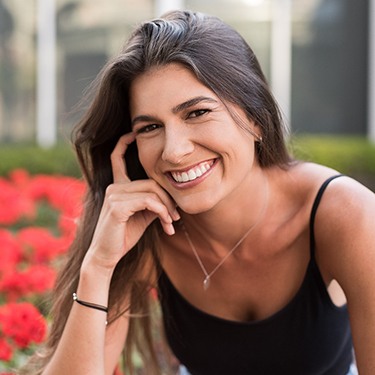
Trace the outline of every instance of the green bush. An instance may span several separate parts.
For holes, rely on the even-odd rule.
[[[291,143],[295,155],[299,158],[310,160],[341,170],[345,173],[358,172],[375,174],[375,145],[363,138],[355,137],[311,136],[301,136],[294,139]]]
[[[290,145],[292,151],[296,158],[302,160],[311,161],[328,166],[354,178],[360,181],[375,192],[375,144],[362,137],[345,136],[309,135],[295,137],[291,140]]]
[[[17,168],[22,168],[28,170],[30,174],[56,174],[77,177],[81,176],[74,152],[70,146],[62,144],[48,149],[43,149],[33,145],[11,144],[2,144],[0,148],[0,175],[6,175],[11,171]]]

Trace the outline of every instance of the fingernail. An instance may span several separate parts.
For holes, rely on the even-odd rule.
[[[174,235],[175,234],[175,230],[173,225],[172,223],[169,227],[169,232],[168,230],[169,234],[168,232],[169,235]]]
[[[179,219],[181,218],[179,213],[176,208],[173,213],[173,217],[174,221],[176,221],[181,220]]]

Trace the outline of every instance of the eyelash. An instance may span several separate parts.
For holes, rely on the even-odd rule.
[[[158,124],[149,124],[147,125],[146,125],[136,131],[137,134],[148,133],[154,130],[155,130],[160,127]]]
[[[187,118],[196,118],[204,115],[212,111],[208,109],[198,109],[193,111],[188,114]],[[192,116],[193,115],[195,116]]]
[[[208,109],[198,109],[188,113],[187,119],[192,119],[200,117],[212,111]],[[161,126],[157,124],[149,124],[147,125],[146,125],[136,131],[137,134],[148,133],[152,132],[152,131],[157,129]]]

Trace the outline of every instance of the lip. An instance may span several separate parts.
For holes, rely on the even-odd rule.
[[[195,186],[201,183],[202,182],[211,174],[217,163],[218,159],[209,159],[202,162],[200,162],[196,164],[183,169],[180,169],[166,172],[165,174],[173,186],[180,189],[185,188],[190,188]],[[211,165],[209,169],[202,174],[201,176],[197,177],[193,180],[184,182],[177,182],[172,176],[172,172],[177,173],[183,173],[193,169],[200,165],[206,163],[207,163]]]

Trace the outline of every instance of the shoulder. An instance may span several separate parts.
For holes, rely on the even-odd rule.
[[[314,234],[316,242],[316,253],[327,272],[336,273],[336,269],[345,254],[350,258],[357,256],[360,251],[367,254],[362,254],[365,260],[374,255],[375,233],[374,227],[375,223],[375,194],[359,182],[347,176],[340,176],[329,183],[324,192],[318,205],[314,222]],[[289,191],[292,191],[290,199],[299,200],[304,220],[309,220],[313,204],[322,185],[331,177],[339,175],[337,171],[323,166],[311,163],[299,163],[288,171],[288,180],[291,180]],[[291,184],[298,186],[292,189]]]
[[[294,164],[285,170],[275,169],[271,172],[271,178],[274,195],[278,201],[284,202],[283,211],[287,210],[290,207],[294,207],[294,211],[299,213],[298,217],[304,223],[300,223],[306,226],[309,221],[311,211],[319,190],[327,179],[341,174],[337,171],[332,169],[318,164],[303,162],[299,162]],[[326,190],[332,190],[331,186],[336,185],[337,181],[332,181]],[[319,206],[319,212],[322,210]],[[323,194],[326,196],[327,192]],[[340,177],[342,180],[344,177]]]
[[[345,175],[340,175],[340,172],[328,167],[312,163],[298,163],[287,171],[290,181],[298,186],[299,195],[304,198],[306,203],[315,199],[319,190],[325,182],[332,177],[337,176],[341,176],[331,181],[325,190],[319,206],[319,212],[324,211],[325,215],[328,219],[332,215],[336,215],[349,210],[356,212],[363,212],[362,210],[375,199],[375,194],[361,183]],[[332,209],[332,213],[326,211]]]
[[[358,215],[364,219],[368,218],[367,213],[371,213],[371,209],[375,203],[375,194],[361,183],[348,176],[344,175],[340,176],[340,172],[333,169],[316,164],[310,163],[304,163],[295,168],[295,173],[300,179],[305,181],[304,188],[305,194],[310,195],[315,199],[319,190],[325,182],[332,177],[337,176],[341,177],[332,180],[326,188],[320,202],[317,214],[319,217],[319,222],[326,218],[325,224],[333,219],[336,224],[338,219],[341,225],[344,224],[350,225],[352,222],[350,215]]]
[[[324,244],[334,247],[335,243],[346,248],[352,241],[356,241],[360,246],[360,241],[367,234],[372,234],[372,230],[374,225],[375,199],[375,194],[363,185],[348,176],[342,176],[331,181],[324,191],[317,211],[315,224],[317,240],[323,245]]]
[[[375,270],[375,233],[374,229],[375,221],[375,194],[363,185],[348,176],[342,176],[330,182],[321,198],[316,214],[314,225],[314,232],[316,244],[316,255],[323,271],[332,279],[336,279],[347,292],[352,289],[354,277],[358,280],[359,273],[364,277],[363,283],[371,279],[375,280],[371,275]],[[329,177],[325,176],[318,181],[320,186]]]

